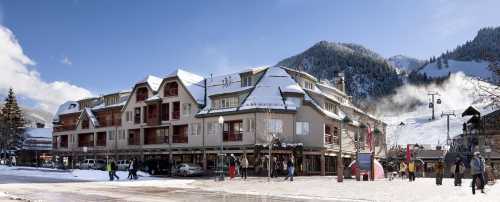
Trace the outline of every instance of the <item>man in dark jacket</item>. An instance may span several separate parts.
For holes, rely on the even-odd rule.
[[[461,186],[462,180],[462,174],[465,168],[464,163],[463,165],[461,158],[457,156],[454,164],[452,167],[452,172],[454,176],[454,185],[457,186]]]
[[[289,177],[291,182],[292,180],[293,182],[294,168],[294,158],[293,153],[288,160],[287,165],[288,174],[286,178],[285,177],[285,182]]]

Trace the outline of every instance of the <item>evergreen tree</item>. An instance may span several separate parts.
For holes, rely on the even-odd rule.
[[[25,123],[22,111],[18,105],[13,89],[11,88],[5,100],[4,105],[1,110],[0,121],[0,151],[13,150],[19,150],[21,147],[23,139],[24,127]]]

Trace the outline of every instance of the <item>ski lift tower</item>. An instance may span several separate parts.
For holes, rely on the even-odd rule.
[[[454,112],[455,111],[450,111],[448,112],[442,112],[441,117],[442,117],[446,116],[447,118],[447,134],[446,145],[450,146],[449,145],[451,144],[451,140],[449,132],[450,128],[450,123],[449,125],[450,117],[451,116],[456,116]]]
[[[428,92],[429,100],[429,108],[433,109],[432,110],[432,116],[431,120],[435,120],[435,104],[441,104],[441,99],[437,96],[439,96],[439,93],[434,91],[430,91]],[[437,101],[436,99],[437,97]]]

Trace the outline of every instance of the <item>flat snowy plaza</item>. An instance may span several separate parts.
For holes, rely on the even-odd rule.
[[[118,172],[121,180],[111,182],[107,181],[107,173],[103,171],[93,171],[83,170],[63,171],[51,169],[38,169],[22,167],[15,168],[1,166],[0,171],[0,201],[438,201],[442,202],[451,201],[497,201],[500,194],[500,189],[499,185],[486,186],[486,194],[477,193],[472,196],[470,185],[471,179],[465,179],[462,187],[453,187],[453,179],[444,179],[443,186],[436,186],[433,178],[417,178],[415,182],[410,182],[401,179],[368,181],[356,181],[348,178],[342,183],[338,183],[335,177],[322,177],[318,176],[306,177],[296,177],[293,182],[285,181],[281,178],[273,178],[269,183],[265,177],[250,177],[245,181],[238,177],[224,182],[217,182],[212,178],[159,178],[143,176],[136,181],[122,180],[126,178],[126,172]]]

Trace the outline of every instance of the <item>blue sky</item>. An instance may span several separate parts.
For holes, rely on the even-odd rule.
[[[446,1],[430,0],[408,1],[333,1],[279,0],[241,1],[237,0],[219,1],[128,1],[66,0],[26,1],[22,0],[8,1],[0,0],[0,24],[10,30],[17,40],[26,56],[35,64],[27,66],[32,71],[36,71],[43,82],[48,83],[63,81],[90,91],[94,95],[129,88],[137,81],[149,74],[162,76],[180,67],[202,75],[217,74],[252,66],[271,65],[286,57],[297,54],[321,40],[359,43],[387,57],[398,54],[402,54],[420,58],[429,58],[473,38],[479,28],[487,26],[498,26],[500,17],[500,1]]]

